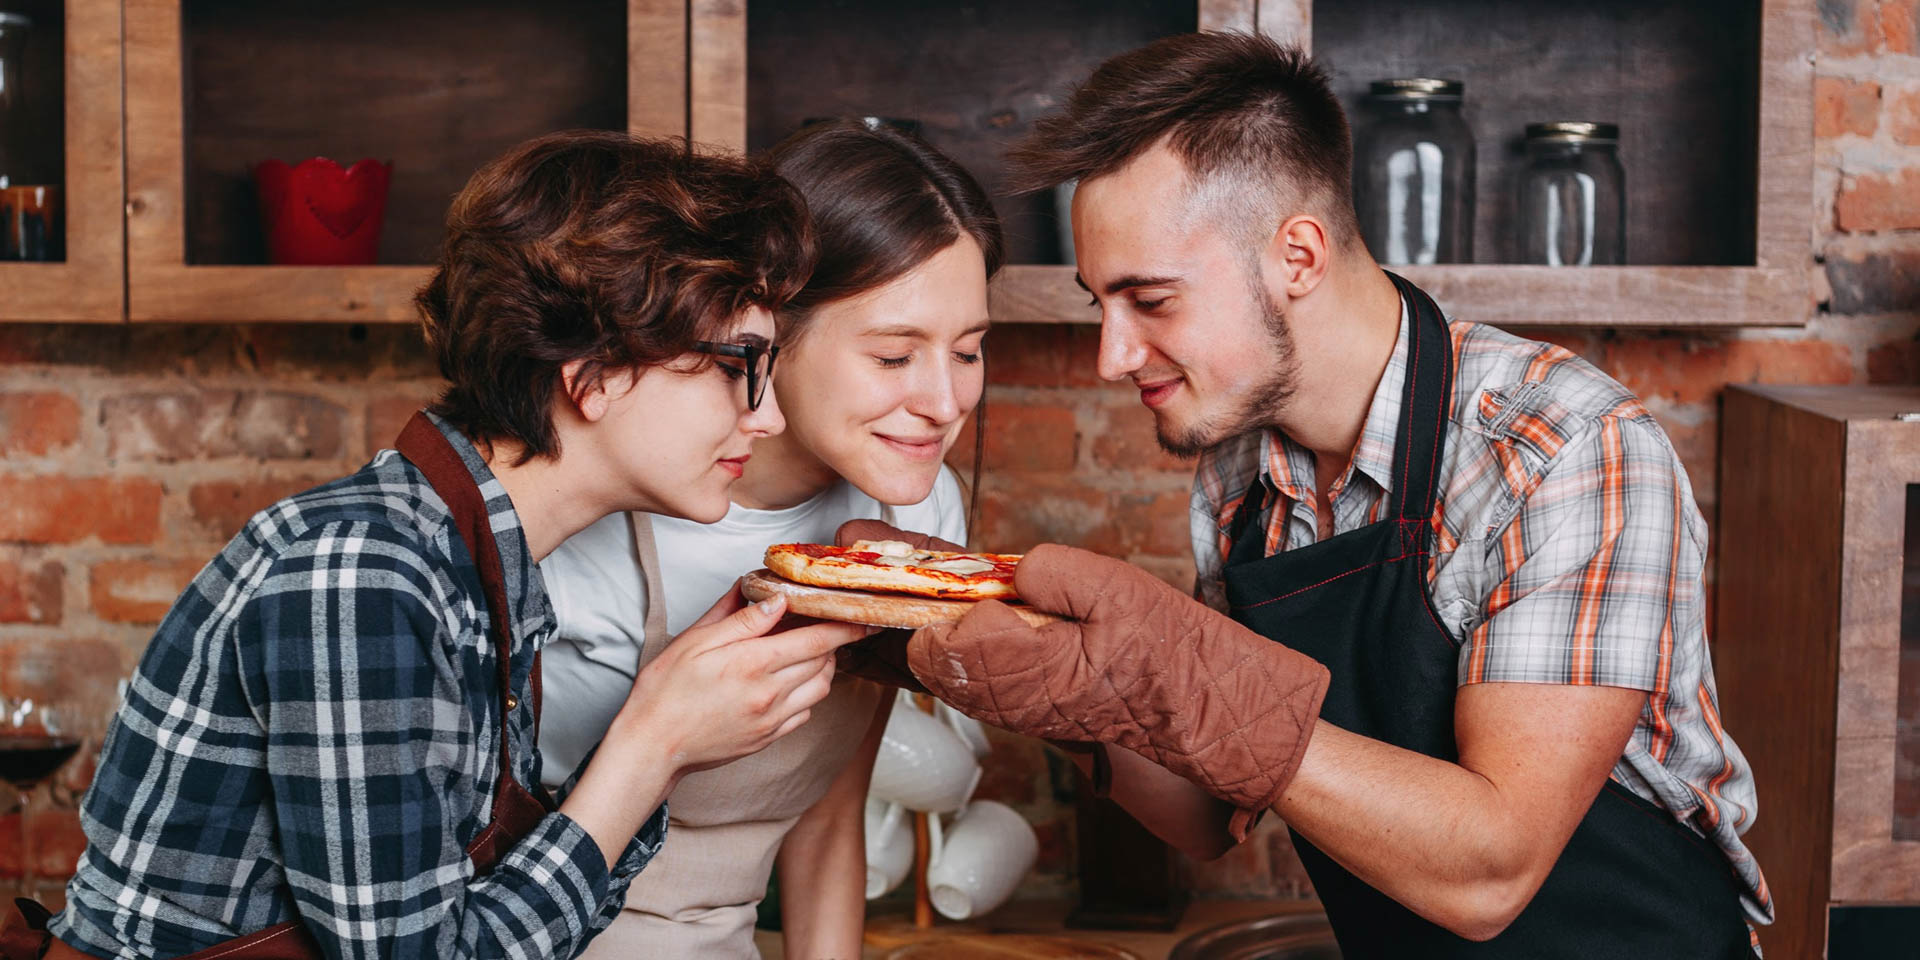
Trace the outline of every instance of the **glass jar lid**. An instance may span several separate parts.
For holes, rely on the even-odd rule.
[[[1390,99],[1457,100],[1462,97],[1464,86],[1462,81],[1431,78],[1395,78],[1370,82],[1371,97]]]
[[[1559,142],[1618,143],[1618,124],[1580,121],[1557,121],[1552,122],[1528,124],[1525,129],[1526,139]]]

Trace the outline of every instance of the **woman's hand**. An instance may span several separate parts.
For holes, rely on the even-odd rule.
[[[666,650],[639,673],[627,700],[562,809],[593,837],[611,864],[681,777],[756,752],[807,721],[811,709],[831,690],[835,649],[866,634],[867,627],[821,622],[773,633],[786,609],[782,597],[747,606],[736,588],[669,644]]]
[[[758,751],[808,720],[811,708],[829,693],[834,670],[834,650],[867,634],[869,627],[819,622],[771,633],[785,613],[785,598],[775,597],[749,607],[735,588],[640,672],[613,729],[627,728],[633,736],[668,744],[667,755],[678,776],[719,765]]]

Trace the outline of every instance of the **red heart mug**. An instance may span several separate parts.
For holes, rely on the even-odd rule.
[[[344,169],[330,158],[314,157],[291,166],[280,160],[268,160],[255,165],[254,173],[271,264],[281,265],[362,265],[375,263],[393,164],[365,158]]]

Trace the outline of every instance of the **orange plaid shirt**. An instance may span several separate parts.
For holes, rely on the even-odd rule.
[[[1557,346],[1526,340],[1485,325],[1451,323],[1456,373],[1429,567],[1429,594],[1444,626],[1459,643],[1458,683],[1514,682],[1617,686],[1648,691],[1648,702],[1612,778],[1717,844],[1743,883],[1750,920],[1771,923],[1773,908],[1760,868],[1740,838],[1757,813],[1749,763],[1721,726],[1705,624],[1703,578],[1708,535],[1684,468],[1658,423],[1631,392],[1577,356]],[[1225,611],[1221,572],[1231,520],[1255,477],[1262,478],[1267,503],[1256,529],[1264,530],[1266,556],[1316,542],[1314,456],[1278,431],[1257,431],[1225,441],[1200,457],[1190,515],[1200,598]],[[1390,464],[1406,371],[1406,318],[1403,314],[1400,340],[1377,389],[1350,463],[1329,492],[1336,535],[1381,519],[1393,475]]]

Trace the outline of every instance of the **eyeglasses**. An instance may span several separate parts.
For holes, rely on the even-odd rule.
[[[773,365],[779,351],[778,346],[758,342],[742,343],[724,343],[708,341],[699,341],[694,344],[694,351],[708,354],[741,358],[746,361],[744,373],[746,381],[749,410],[757,410],[770,383]]]

